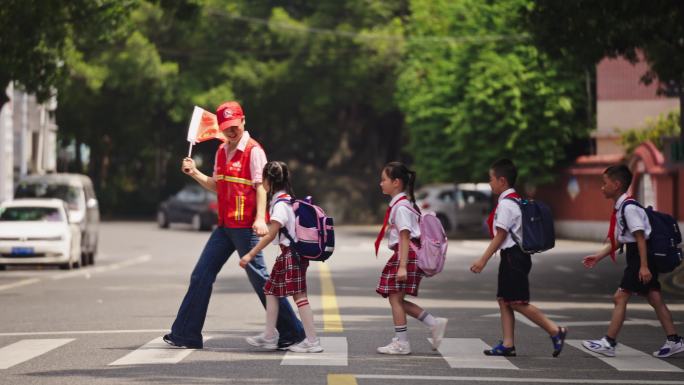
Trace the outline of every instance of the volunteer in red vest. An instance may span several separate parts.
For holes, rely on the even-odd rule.
[[[258,237],[267,234],[266,217],[266,192],[262,185],[262,170],[267,161],[264,150],[245,130],[245,117],[241,106],[233,100],[220,105],[216,110],[220,133],[225,141],[217,150],[213,176],[206,175],[199,171],[191,158],[185,158],[182,163],[182,171],[191,177],[206,189],[217,193],[218,203],[218,226],[212,233],[191,275],[190,285],[181,305],[170,333],[163,337],[164,341],[175,347],[199,349],[203,347],[202,331],[214,282],[219,272],[230,256],[237,251],[241,258],[258,243]],[[280,336],[279,348],[285,348],[294,343],[300,342],[304,337],[303,327],[295,315],[286,298],[281,299],[277,327]],[[249,264],[245,270],[252,286],[264,306],[263,286],[270,276],[260,252]]]

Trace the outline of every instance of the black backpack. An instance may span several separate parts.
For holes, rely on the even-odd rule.
[[[651,206],[644,208],[640,203],[633,199],[629,199],[622,204],[621,213],[621,219],[623,226],[622,234],[624,235],[627,230],[627,224],[625,216],[625,208],[631,204],[635,205],[645,210],[651,227],[651,233],[647,243],[648,256],[653,260],[658,273],[668,273],[674,270],[681,264],[683,255],[679,245],[682,241],[681,233],[677,221],[670,215],[656,211]]]
[[[534,200],[519,199],[513,198],[506,198],[517,203],[520,208],[522,216],[522,240],[517,240],[515,234],[511,233],[513,239],[523,251],[528,254],[539,253],[551,249],[555,246],[555,233],[553,217],[550,208],[542,202]]]

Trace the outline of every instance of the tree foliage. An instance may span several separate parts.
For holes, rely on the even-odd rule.
[[[531,44],[517,18],[522,8],[528,6],[529,1],[484,2],[475,0],[453,1],[413,0],[411,6],[406,53],[398,83],[397,100],[404,113],[410,137],[409,148],[421,176],[430,180],[476,180],[484,178],[490,164],[499,157],[510,157],[519,166],[521,178],[533,184],[552,180],[554,166],[565,157],[564,147],[577,138],[586,135],[588,128],[581,117],[584,105],[581,87],[582,73],[550,59]],[[452,36],[453,40],[442,43],[428,40],[429,36]],[[458,39],[465,35],[470,39]]]

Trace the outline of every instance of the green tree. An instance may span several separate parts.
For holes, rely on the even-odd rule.
[[[636,0],[605,0],[601,1],[581,0],[558,1],[552,0],[536,0],[527,9],[524,14],[536,44],[550,54],[562,60],[575,62],[587,67],[593,67],[604,57],[614,57],[621,55],[633,62],[639,61],[638,51],[642,51],[651,70],[643,75],[643,80],[646,84],[658,79],[662,93],[678,96],[680,101],[680,111],[684,111],[684,8],[680,0],[656,0],[647,2]],[[684,130],[680,135],[680,146],[684,151]],[[684,126],[684,114],[680,114],[680,126]]]
[[[84,0],[62,1],[38,0],[5,0],[0,7],[0,79],[0,106],[8,100],[4,90],[10,81],[15,81],[29,92],[36,93],[39,99],[44,99],[52,93],[52,87],[56,84],[64,69],[63,64],[65,52],[72,38],[86,37],[94,44],[100,44],[109,40],[133,5],[134,1],[124,0]]]
[[[442,181],[483,179],[491,162],[500,157],[511,157],[518,165],[522,179],[531,183],[542,183],[552,180],[554,166],[565,157],[565,147],[577,138],[585,136],[588,130],[583,118],[582,72],[551,60],[527,41],[526,31],[519,23],[517,14],[530,3],[525,0],[513,0],[502,2],[484,2],[476,0],[446,1],[413,0],[411,4],[411,15],[408,24],[406,56],[401,68],[396,97],[405,117],[410,137],[409,148],[421,176],[429,180]]]

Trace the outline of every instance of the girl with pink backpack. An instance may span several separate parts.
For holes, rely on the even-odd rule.
[[[270,221],[268,233],[263,237],[255,247],[241,258],[240,263],[241,268],[247,268],[251,260],[264,248],[271,242],[280,246],[281,253],[276,259],[269,278],[264,287],[264,293],[266,297],[266,324],[264,332],[252,337],[246,338],[246,342],[253,346],[271,350],[277,350],[279,336],[276,327],[279,309],[279,298],[292,296],[297,306],[306,336],[300,343],[290,346],[288,350],[298,353],[318,353],[324,351],[316,334],[313,317],[313,313],[307,297],[306,273],[309,263],[309,259],[299,256],[295,248],[297,237],[296,224],[297,220],[293,206],[293,194],[290,181],[290,171],[284,162],[272,161],[266,164],[263,170],[263,186],[268,193]]]
[[[414,188],[416,173],[399,162],[390,162],[382,169],[380,186],[384,194],[392,197],[385,216],[384,223],[375,243],[376,257],[381,243],[385,237],[385,231],[389,225],[389,234],[388,247],[394,252],[382,271],[376,292],[390,301],[396,335],[388,345],[376,349],[380,354],[403,355],[411,353],[407,332],[407,314],[417,319],[430,329],[433,349],[437,351],[446,330],[447,319],[435,317],[416,304],[405,299],[405,295],[417,296],[421,280],[426,274],[418,265],[417,253],[427,245],[421,245],[421,221],[420,211],[415,203]],[[446,252],[445,244],[442,251]]]

